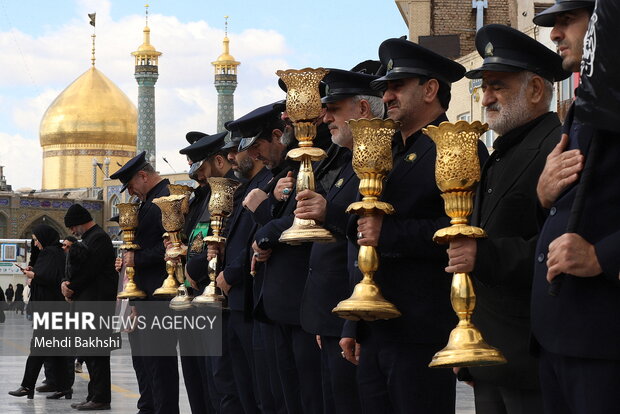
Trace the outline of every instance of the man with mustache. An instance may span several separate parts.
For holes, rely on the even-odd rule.
[[[434,353],[442,348],[457,320],[449,302],[450,276],[442,271],[446,258],[445,248],[432,241],[434,231],[450,225],[435,179],[436,148],[431,139],[421,132],[429,124],[436,125],[448,119],[445,115],[451,96],[451,83],[462,78],[466,69],[459,64],[405,39],[387,39],[379,48],[380,61],[387,70],[386,75],[372,82],[371,87],[383,91],[383,101],[388,107],[388,117],[400,123],[400,131],[394,135],[392,143],[394,166],[385,183],[382,200],[394,205],[395,215],[352,218],[348,227],[348,236],[352,246],[377,246],[380,264],[375,279],[384,297],[398,308],[402,316],[392,319],[358,323],[356,338],[361,346],[357,376],[362,412],[373,413],[384,412],[453,414],[455,407],[455,380],[451,371],[428,368]],[[349,253],[350,268],[354,269],[357,249]],[[357,279],[361,279],[360,271],[356,271]]]
[[[491,414],[525,412],[533,414],[544,412],[538,378],[538,363],[529,353],[530,327],[529,314],[532,278],[532,266],[539,229],[537,224],[538,210],[536,186],[547,156],[559,141],[561,124],[556,113],[549,111],[553,93],[553,83],[569,77],[570,73],[562,70],[562,59],[550,49],[526,35],[507,26],[493,24],[482,27],[476,34],[476,48],[484,60],[482,66],[464,74],[471,79],[482,79],[483,102],[489,127],[500,135],[493,144],[494,151],[484,165],[476,196],[472,225],[480,226],[487,232],[488,238],[482,239],[461,238],[450,242],[448,272],[471,272],[476,294],[476,308],[472,320],[489,344],[500,349],[509,363],[492,367],[462,368],[459,372],[461,379],[469,372],[474,383],[476,413]]]
[[[616,67],[609,67],[610,73],[602,71],[601,63],[610,57],[617,56],[617,35],[610,39],[608,34],[617,31],[618,2],[592,1],[557,1],[554,5],[533,18],[536,24],[552,27],[551,38],[556,43],[565,68],[574,72],[581,71],[582,83],[577,90],[578,102],[571,107],[564,123],[562,141],[549,156],[537,187],[538,198],[548,215],[542,228],[537,246],[532,293],[532,329],[540,357],[540,378],[546,412],[551,414],[568,413],[576,414],[617,412],[620,400],[617,390],[620,385],[620,281],[618,277],[620,270],[620,218],[617,213],[620,204],[618,164],[620,157],[620,138],[617,131],[603,125],[605,121],[617,125],[617,110],[598,95],[593,108],[600,106],[602,112],[610,108],[615,115],[593,123],[591,118],[580,113],[579,102],[583,97],[583,87],[594,80],[612,88],[618,84]],[[581,214],[575,225],[575,206],[581,204]],[[593,63],[594,73],[582,70]]]

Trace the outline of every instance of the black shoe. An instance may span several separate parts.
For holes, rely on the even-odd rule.
[[[46,398],[49,399],[59,399],[63,397],[64,395],[65,399],[72,399],[72,389],[69,390],[63,391],[59,391],[55,392],[52,394],[47,396]]]
[[[43,385],[35,388],[36,391],[41,393],[52,392],[57,392],[58,390],[56,386],[52,384],[46,383]]]
[[[34,390],[25,387],[21,387],[16,390],[8,392],[8,394],[14,396],[18,397],[27,396],[28,399],[33,399],[34,397]]]
[[[85,404],[88,403],[88,400],[83,401],[70,404],[71,408],[76,409],[80,407],[80,406]]]
[[[77,407],[78,412],[79,411],[98,410],[110,410],[111,408],[109,403],[99,403],[91,401],[90,401]]]

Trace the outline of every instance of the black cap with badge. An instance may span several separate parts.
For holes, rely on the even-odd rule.
[[[540,26],[547,27],[553,27],[555,24],[555,20],[558,14],[564,13],[570,11],[584,8],[592,11],[595,5],[595,0],[581,0],[577,1],[571,0],[556,0],[556,4],[544,10],[533,18],[533,23]]]
[[[471,79],[481,79],[483,71],[512,72],[530,71],[552,82],[560,81],[569,77],[570,73],[562,69],[562,58],[554,51],[527,35],[508,26],[496,24],[490,24],[483,27],[477,32],[475,42],[478,53],[484,58],[482,66],[467,72],[465,76]]]
[[[235,131],[235,134],[242,137],[237,151],[246,151],[257,139],[262,138],[271,141],[271,132],[275,129],[283,129],[283,123],[281,119],[281,105],[277,102],[260,107],[241,117],[227,124],[226,127],[229,131]]]
[[[179,153],[187,155],[192,162],[195,163],[206,159],[220,151],[223,147],[225,138],[228,134],[228,131],[224,131],[213,135],[204,134],[204,136],[192,144],[180,150]]]
[[[326,85],[325,89],[326,95],[321,100],[322,103],[330,103],[339,101],[352,96],[361,95],[368,95],[380,97],[382,93],[375,89],[371,88],[370,83],[379,77],[359,72],[336,69],[329,69],[329,73],[324,77],[323,81]]]
[[[197,131],[191,131],[186,134],[186,140],[187,140],[189,144],[193,144],[201,138],[207,135],[205,133]]]
[[[370,83],[372,87],[379,90],[384,90],[386,86],[387,81],[422,76],[435,79],[449,86],[452,83],[457,81],[462,78],[465,72],[465,68],[457,62],[442,56],[413,42],[399,38],[394,38],[383,41],[379,48],[379,57],[382,64],[386,69],[386,74]]]
[[[148,165],[150,165],[146,160],[146,151],[142,151],[142,152],[131,159],[126,163],[118,170],[109,177],[112,179],[119,179],[123,185],[121,189],[121,193],[125,191],[129,182],[134,176],[136,173],[144,168]]]

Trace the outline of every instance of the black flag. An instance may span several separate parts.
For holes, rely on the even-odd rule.
[[[620,131],[620,111],[620,77],[617,70],[620,66],[620,55],[617,44],[620,34],[620,26],[618,22],[620,18],[620,2],[613,0],[597,0],[584,41],[584,48],[581,66],[581,84],[576,93],[575,116],[579,121],[590,124],[601,130]]]
[[[96,13],[90,13],[92,14],[88,14],[89,20],[90,18],[90,26],[91,24],[94,28],[95,27]]]

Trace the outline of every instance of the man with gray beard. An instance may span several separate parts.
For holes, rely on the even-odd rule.
[[[533,274],[532,264],[539,232],[538,219],[540,213],[536,193],[536,185],[548,155],[560,139],[561,125],[557,114],[548,111],[553,94],[553,82],[567,78],[570,74],[562,69],[561,58],[551,50],[523,33],[504,25],[486,25],[476,34],[476,48],[485,61],[481,67],[468,72],[465,76],[472,79],[482,79],[483,101],[489,126],[500,135],[493,144],[494,151],[484,165],[475,201],[472,224],[483,228],[489,234],[487,239],[458,239],[450,243],[448,251],[449,263],[446,272],[472,272],[477,298],[473,321],[490,345],[500,348],[509,363],[503,365],[455,370],[459,379],[473,381],[477,414],[543,413],[543,407],[538,376],[538,362],[529,355],[530,325],[530,298]]]

